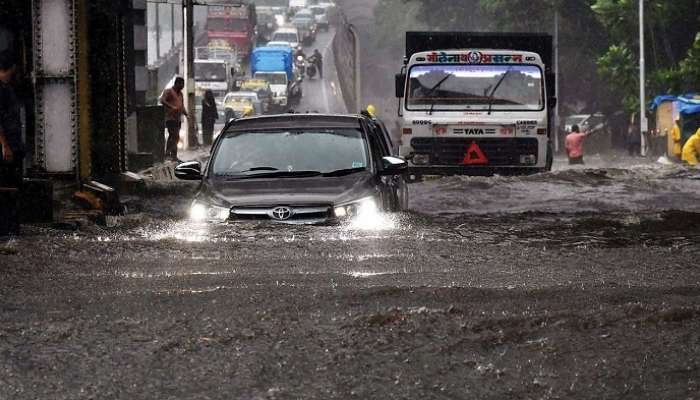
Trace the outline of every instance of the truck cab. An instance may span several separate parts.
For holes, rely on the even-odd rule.
[[[461,33],[408,33],[407,38],[407,58],[401,73],[397,75],[397,95],[400,99],[401,135],[400,155],[410,161],[410,173],[415,176],[430,175],[478,175],[535,173],[551,169],[553,155],[551,142],[552,130],[551,108],[556,101],[549,86],[553,79],[547,63],[551,58],[539,54],[551,49],[546,42],[537,44],[539,52],[533,51],[532,43],[544,35],[508,34],[493,35]],[[491,46],[472,47],[479,44]]]

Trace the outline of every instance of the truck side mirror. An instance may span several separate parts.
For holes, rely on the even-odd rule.
[[[558,98],[553,96],[554,97],[549,97],[548,102],[548,106],[550,109],[554,109],[557,105],[558,101]]]
[[[406,74],[402,73],[395,75],[395,88],[396,94],[394,95],[398,98],[402,98],[404,96],[405,90],[405,86]]]

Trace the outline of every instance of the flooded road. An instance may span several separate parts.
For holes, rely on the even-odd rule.
[[[428,180],[411,186],[411,211],[343,226],[285,226],[261,224],[197,225],[185,219],[193,185],[180,182],[151,183],[144,197],[127,198],[128,215],[111,219],[107,227],[85,226],[75,232],[29,225],[21,237],[0,242],[0,398],[86,399],[91,398],[173,399],[364,398],[690,398],[699,391],[700,351],[700,245],[699,185],[697,171],[627,159],[606,160],[591,158],[587,168],[571,169],[559,163],[553,173],[524,177],[463,178],[455,177]]]

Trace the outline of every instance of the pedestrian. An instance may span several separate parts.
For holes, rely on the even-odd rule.
[[[177,76],[172,87],[165,90],[160,98],[160,103],[166,107],[165,118],[165,122],[168,133],[168,137],[166,145],[166,157],[174,161],[178,161],[177,155],[182,116],[188,117],[189,116],[184,106],[184,101],[182,91],[184,87],[184,79]]]
[[[626,144],[629,156],[638,156],[641,152],[641,134],[640,127],[634,116],[632,121],[629,125],[626,138]]]
[[[699,164],[698,158],[700,154],[700,128],[684,143],[682,150],[682,160],[689,165],[694,166]]]
[[[201,120],[203,136],[203,143],[208,146],[212,144],[214,127],[215,123],[218,119],[218,112],[216,102],[212,90],[206,90],[202,102],[202,111]]]
[[[23,173],[24,147],[22,141],[22,135],[20,111],[20,105],[11,82],[15,72],[15,64],[13,55],[8,51],[1,51],[0,56],[0,168],[0,187],[20,188],[22,184]]]
[[[323,79],[323,58],[321,54],[318,49],[315,49],[313,54],[312,57],[313,62],[317,69],[318,70],[320,79]]]
[[[675,119],[674,125],[672,129],[671,134],[673,141],[673,153],[679,160],[682,156],[682,150],[681,139],[682,141],[680,122],[680,116],[677,116]]]
[[[586,133],[581,133],[578,125],[573,125],[571,133],[568,134],[565,140],[565,146],[568,156],[570,165],[584,165],[583,154],[584,154],[583,147],[584,139],[589,135]]]

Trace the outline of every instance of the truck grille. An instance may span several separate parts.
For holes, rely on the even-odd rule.
[[[415,154],[430,154],[430,165],[461,165],[471,144],[476,142],[488,160],[488,166],[520,166],[520,155],[538,155],[538,140],[533,138],[483,138],[479,139],[469,138],[412,138],[411,144]]]

